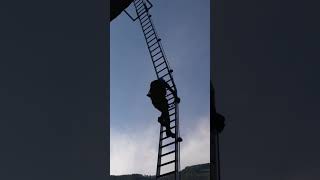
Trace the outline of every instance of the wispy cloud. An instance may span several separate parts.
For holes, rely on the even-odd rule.
[[[146,128],[142,128],[136,132],[130,132],[130,133],[118,130],[111,129],[110,143],[110,171],[112,175],[129,174],[135,173],[146,174],[155,174],[155,169],[157,154],[158,126],[154,125]]]
[[[154,175],[156,171],[158,140],[159,126],[155,123],[154,125],[150,125],[135,132],[126,132],[119,130],[111,129],[110,152],[111,152],[110,157],[111,161],[110,164],[110,171],[112,175],[130,174],[134,173]],[[209,162],[210,154],[210,140],[209,117],[205,117],[194,121],[196,125],[183,137],[184,140],[181,144],[181,168],[192,165]]]
[[[196,122],[194,128],[189,129],[189,132],[185,133],[184,141],[181,145],[181,167],[183,168],[187,166],[204,163],[208,163],[210,160],[210,123],[208,115],[207,117],[199,118],[199,119],[194,122]]]

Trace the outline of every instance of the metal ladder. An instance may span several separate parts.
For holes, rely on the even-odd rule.
[[[175,134],[175,138],[167,137],[165,135],[165,127],[160,125],[160,131],[158,153],[157,165],[156,174],[156,179],[160,179],[174,176],[174,180],[180,180],[180,142],[177,141],[180,136],[179,131],[179,116],[178,105],[175,101],[174,95],[169,91],[167,89],[167,93],[166,97],[168,101],[169,106],[170,126],[172,131],[174,129]],[[173,70],[170,67],[161,44],[161,40],[158,36],[153,23],[150,15],[149,10],[153,5],[147,0],[134,0],[133,2],[137,16],[136,18],[132,18],[132,17],[129,13],[125,11],[125,12],[134,22],[137,18],[139,20],[152,61],[152,63],[158,79],[163,78],[175,92],[178,92],[172,75]],[[174,165],[174,168],[164,173],[162,170],[170,165]],[[167,162],[163,162],[163,158],[167,158]]]

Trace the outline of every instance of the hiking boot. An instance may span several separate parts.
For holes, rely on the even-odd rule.
[[[171,130],[170,129],[166,129],[166,136],[169,137],[175,138],[175,134],[171,132]]]

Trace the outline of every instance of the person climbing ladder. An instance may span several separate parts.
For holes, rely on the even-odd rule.
[[[158,122],[163,126],[166,128],[166,135],[170,137],[175,138],[175,134],[171,132],[170,127],[170,118],[168,109],[169,109],[168,101],[166,98],[167,93],[166,89],[167,89],[174,95],[175,101],[176,103],[180,103],[180,99],[181,98],[177,97],[177,93],[162,79],[159,79],[152,81],[150,85],[150,89],[147,95],[149,98],[150,96],[153,106],[161,112],[161,116],[159,117],[158,118]],[[182,141],[182,140],[179,136],[178,141]]]

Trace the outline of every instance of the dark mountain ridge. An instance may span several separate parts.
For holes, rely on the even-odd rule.
[[[205,163],[207,164],[202,164],[190,166],[188,166],[184,169],[181,172],[181,180],[209,180],[210,178],[210,163]],[[111,175],[111,180],[155,180],[155,176],[151,176],[138,174],[131,174],[129,175],[123,175],[117,176]],[[164,177],[162,177],[161,180],[172,180],[174,179],[172,175]]]

